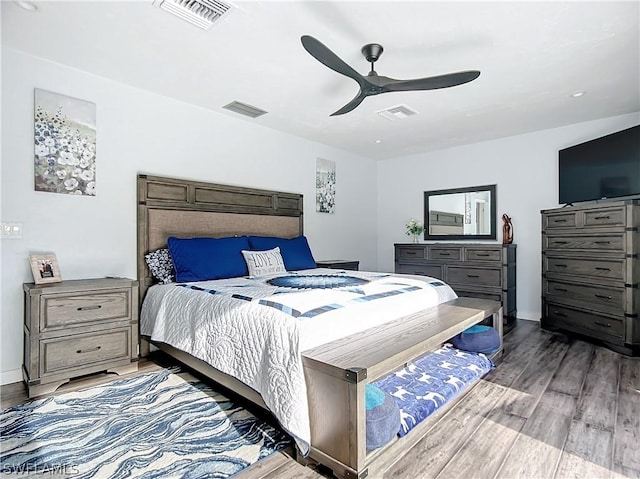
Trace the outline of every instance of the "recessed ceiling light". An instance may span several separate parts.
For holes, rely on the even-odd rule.
[[[378,140],[380,139],[376,140],[375,139],[375,143],[379,144],[382,143],[382,140]]]
[[[578,91],[571,94],[570,93],[570,97],[574,98],[578,98],[584,95],[586,93],[583,91]]]
[[[21,1],[16,1],[16,4],[20,7],[26,10],[34,12],[38,10],[38,7],[34,2],[26,0],[19,0]]]

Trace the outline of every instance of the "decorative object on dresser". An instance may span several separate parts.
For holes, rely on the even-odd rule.
[[[503,223],[503,244],[509,244],[513,243],[513,228],[511,219],[506,213],[502,215]]]
[[[359,271],[359,261],[353,260],[323,260],[319,261],[315,261],[318,268],[322,268],[337,269]]]
[[[542,313],[541,326],[546,329],[577,333],[603,342],[613,350],[626,354],[637,355],[640,351],[640,235],[640,200],[637,199],[542,210]]]
[[[516,304],[516,245],[480,244],[439,243],[422,245],[408,244],[395,244],[395,273],[423,275],[441,279],[450,285],[459,296],[489,299],[502,302],[505,326],[512,327],[515,323],[517,311]]]
[[[496,221],[496,185],[481,186],[428,191],[424,191],[424,239],[436,241],[465,240],[497,240]]]
[[[24,284],[24,353],[23,376],[28,389],[29,397],[50,393],[74,377],[104,371],[126,374],[137,370],[138,348],[138,280],[101,278],[100,279],[72,280],[49,285]]]
[[[412,219],[407,222],[406,227],[406,234],[412,237],[412,243],[419,243],[419,236],[423,233],[425,229],[423,224],[415,219]]]
[[[43,253],[41,254],[31,254],[29,258],[32,272],[35,284],[43,284],[61,282],[62,280],[57,260],[55,254],[51,253]]]

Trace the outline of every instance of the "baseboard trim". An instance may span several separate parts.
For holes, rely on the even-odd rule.
[[[4,371],[0,372],[0,385],[6,385],[23,381],[22,373],[22,369],[16,369],[14,370]]]

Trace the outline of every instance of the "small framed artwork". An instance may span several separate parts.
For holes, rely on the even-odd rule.
[[[44,253],[40,254],[30,254],[30,264],[35,284],[44,284],[48,283],[61,282],[62,278],[60,272],[55,254],[51,253]]]

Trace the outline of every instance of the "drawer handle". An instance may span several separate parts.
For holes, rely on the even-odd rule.
[[[610,219],[610,216],[606,215],[608,216],[602,216],[594,217],[595,220]]]
[[[610,268],[599,267],[595,267],[595,270],[602,271],[611,271]]]
[[[595,241],[595,244],[610,244],[610,241]]]
[[[470,278],[479,278],[479,275],[473,275],[467,274],[467,277]]]
[[[476,256],[481,257],[488,257],[491,255],[487,253],[477,253]]]
[[[568,266],[565,264],[556,264],[556,267],[561,268],[565,268]]]
[[[568,317],[568,314],[560,312],[556,310],[555,309],[554,314],[561,317]]]
[[[415,255],[418,253],[414,251],[409,251],[411,252],[407,252],[404,254],[411,255]]]
[[[567,221],[566,219],[554,219],[556,220],[552,220],[556,223],[568,222]]]
[[[415,271],[414,274],[417,275],[424,275],[424,272],[419,271]]]
[[[611,300],[613,296],[600,294],[595,294],[595,297],[605,299]]]
[[[606,323],[598,321],[594,321],[595,324],[601,326],[609,328],[613,327],[612,326],[610,323]]]
[[[441,252],[436,254],[439,254],[437,255],[444,256],[450,256],[451,254],[447,252]]]
[[[81,349],[76,351],[77,354],[81,354],[98,351],[99,350],[101,349],[101,346],[97,346],[97,347],[86,349]]]
[[[554,287],[554,290],[558,291],[567,292],[568,292],[568,290],[564,288]]]
[[[560,241],[556,240],[555,243],[556,244],[566,244],[569,242],[567,241]]]
[[[100,309],[103,306],[101,305],[95,305],[91,306],[79,307],[76,309],[79,311],[87,311]]]

